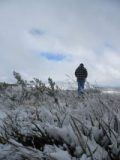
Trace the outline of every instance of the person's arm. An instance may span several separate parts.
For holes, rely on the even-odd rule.
[[[85,70],[85,78],[89,77],[88,76],[88,73],[86,68]]]
[[[78,67],[75,71],[75,75],[77,78],[78,71]]]

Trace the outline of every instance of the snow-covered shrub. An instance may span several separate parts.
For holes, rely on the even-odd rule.
[[[22,104],[25,98],[26,100],[28,93],[26,87],[27,89],[27,81],[22,79],[21,75],[20,74],[20,73],[15,72],[17,71],[13,71],[13,74],[14,76],[17,81],[17,85],[20,87],[21,87],[22,92],[21,93],[21,97],[19,99],[19,103]]]
[[[29,83],[25,88],[29,94],[29,96],[25,97],[22,103],[17,103],[17,97],[19,100],[22,90],[17,86],[12,87],[6,89],[4,93],[3,91],[0,100],[1,108],[7,108],[6,117],[0,121],[0,133],[1,153],[0,158],[6,159],[3,150],[8,149],[7,155],[11,153],[12,160],[13,158],[14,160],[12,152],[14,152],[16,159],[21,160],[25,159],[32,160],[63,160],[61,159],[70,160],[120,160],[120,110],[119,106],[120,102],[120,95],[110,95],[99,92],[97,92],[93,87],[93,91],[88,94],[86,89],[85,97],[77,98],[77,91],[69,90],[57,90],[54,82],[50,80],[51,86],[46,87],[44,83],[37,79],[34,79],[34,82]],[[15,100],[13,100],[9,97],[12,95],[16,95]],[[10,105],[15,107],[10,110],[9,107]],[[55,97],[57,99],[55,102]]]
[[[41,101],[42,101],[44,97],[45,91],[46,93],[46,88],[45,83],[44,83],[40,80],[38,78],[34,78],[34,80],[30,81],[30,90],[31,88],[30,93],[30,97],[34,97],[35,99],[35,103],[38,104],[40,100]]]
[[[6,89],[9,85],[7,83],[3,82],[4,83],[0,83],[0,91],[2,91]]]

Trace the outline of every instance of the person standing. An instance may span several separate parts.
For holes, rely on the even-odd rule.
[[[78,87],[78,95],[84,94],[84,87],[86,79],[88,75],[87,69],[85,68],[83,63],[81,63],[77,68],[75,71],[75,75],[77,79]]]

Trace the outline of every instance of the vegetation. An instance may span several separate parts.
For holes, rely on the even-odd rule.
[[[63,151],[68,153],[71,159],[74,158],[74,160],[86,159],[93,160],[97,159],[100,160],[104,159],[113,160],[120,160],[120,118],[119,120],[120,110],[119,106],[120,100],[120,96],[111,96],[106,94],[102,94],[98,89],[89,87],[85,94],[84,98],[77,99],[76,91],[63,91],[58,88],[55,83],[50,77],[48,80],[49,85],[45,85],[43,82],[36,78],[29,82],[22,79],[20,74],[14,71],[14,75],[17,81],[17,90],[15,90],[16,85],[10,88],[6,86],[6,93],[3,94],[7,99],[11,100],[12,104],[18,108],[21,104],[25,107],[26,105],[33,106],[32,108],[22,108],[26,117],[22,116],[23,112],[22,111],[16,112],[13,114],[8,114],[4,120],[0,130],[0,143],[5,144],[9,144],[15,147],[19,153],[23,159],[31,160],[33,159],[37,160],[39,159],[54,160],[58,160],[50,153],[57,148]],[[45,151],[46,146],[49,146],[49,152]],[[13,95],[15,96],[14,100],[9,97],[13,97]],[[20,90],[19,85],[21,88]]]

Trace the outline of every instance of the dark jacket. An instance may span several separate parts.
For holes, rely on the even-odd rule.
[[[83,66],[79,66],[75,71],[75,75],[77,78],[77,80],[85,80],[87,78],[88,74],[88,73],[85,67]]]

